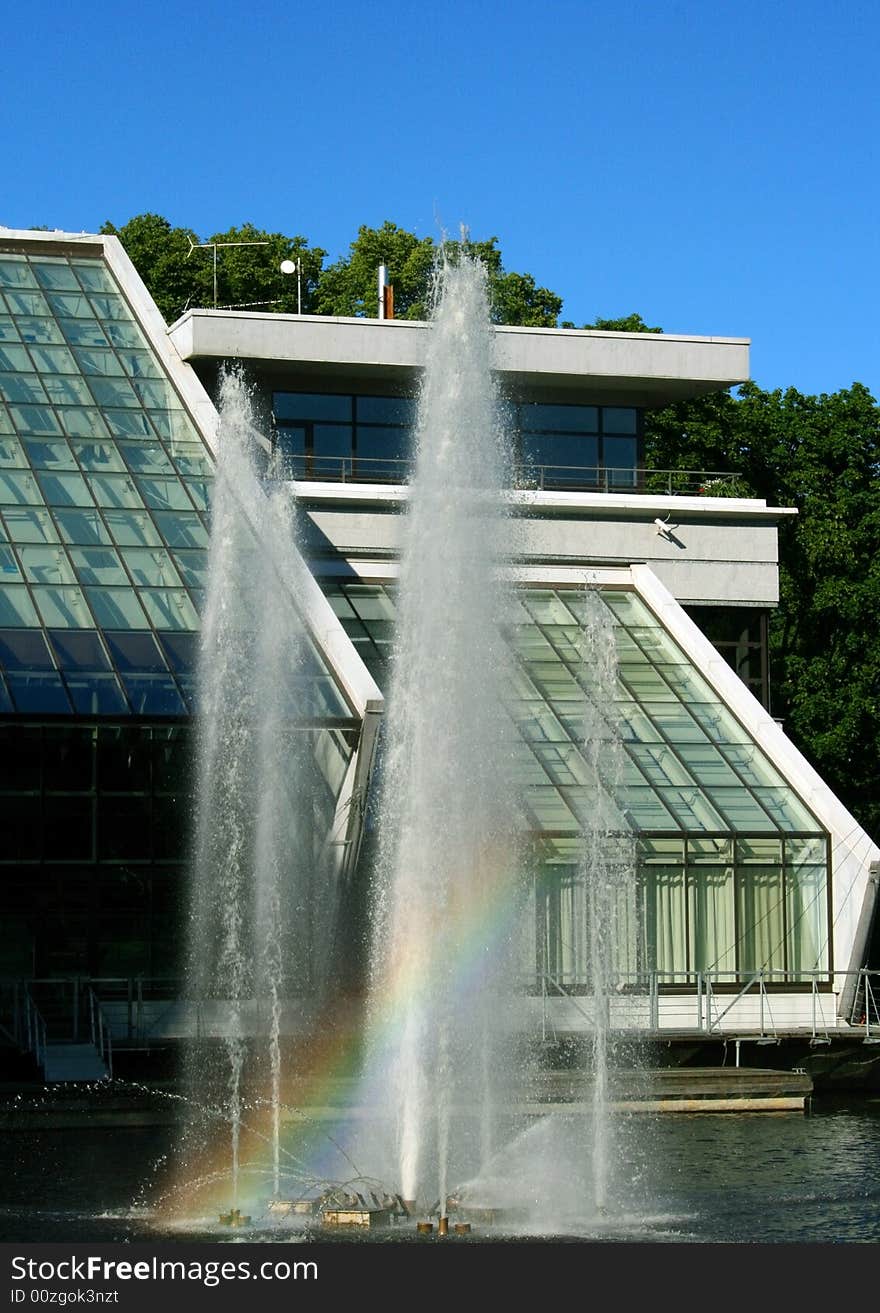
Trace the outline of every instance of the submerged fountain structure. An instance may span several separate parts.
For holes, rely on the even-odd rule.
[[[315,946],[333,944],[336,892],[320,862],[321,829],[311,786],[316,764],[309,734],[309,638],[296,595],[295,513],[284,486],[261,483],[247,391],[234,375],[223,386],[208,595],[202,638],[199,785],[190,951],[190,986],[212,1038],[195,1046],[189,1077],[190,1108],[211,1110],[207,1180],[221,1182],[224,1219],[248,1217],[256,1194],[272,1218],[373,1218],[389,1223],[437,1216],[439,1235],[468,1230],[470,1219],[543,1221],[555,1193],[585,1197],[573,1153],[590,1159],[589,1208],[603,1211],[609,1196],[608,1060],[617,926],[631,857],[625,823],[611,801],[619,750],[607,708],[613,697],[613,636],[602,603],[586,593],[584,623],[584,702],[585,757],[592,765],[580,876],[585,888],[593,1014],[591,1116],[574,1125],[551,1114],[525,1119],[515,1105],[525,1086],[522,1028],[523,940],[533,896],[521,793],[522,753],[507,703],[514,676],[510,638],[517,607],[512,581],[511,460],[495,387],[485,270],[465,253],[442,268],[420,397],[415,474],[409,489],[399,584],[395,652],[374,808],[378,833],[369,928],[371,947],[361,1075],[353,1093],[357,1114],[326,1135],[315,1159],[284,1141],[284,1069],[290,1034],[307,1037],[318,1006],[334,994],[329,960],[316,961]],[[338,1178],[326,1163],[331,1142]]]

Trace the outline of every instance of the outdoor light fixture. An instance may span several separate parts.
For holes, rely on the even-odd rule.
[[[288,276],[297,273],[297,313],[301,315],[301,286],[302,264],[301,259],[296,260],[286,259],[281,262],[280,267],[281,273]]]

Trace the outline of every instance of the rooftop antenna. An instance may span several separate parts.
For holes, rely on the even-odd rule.
[[[187,259],[195,249],[213,249],[213,308],[217,309],[218,293],[218,283],[217,254],[218,248],[254,246],[263,246],[271,244],[267,241],[227,242],[195,243],[190,239],[190,248]]]

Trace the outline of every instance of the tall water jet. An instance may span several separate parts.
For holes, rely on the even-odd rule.
[[[291,505],[283,484],[268,492],[258,479],[256,430],[247,389],[238,375],[230,372],[222,382],[206,603],[203,616],[199,671],[197,807],[190,920],[188,991],[198,1012],[201,1043],[193,1043],[187,1075],[192,1106],[222,1104],[229,1126],[229,1166],[233,1204],[238,1198],[243,1105],[247,1097],[270,1107],[271,1178],[275,1194],[279,1187],[282,1032],[284,1006],[314,983],[307,922],[318,915],[312,785],[315,769],[310,732],[302,727],[314,713],[307,674],[310,647],[294,596],[299,570]],[[304,1017],[286,1018],[294,1028]],[[253,1090],[255,1075],[263,1088]]]
[[[504,488],[510,486],[509,458],[497,410],[485,274],[481,265],[464,254],[459,263],[442,268],[419,404],[415,473],[410,488],[400,576],[396,647],[385,734],[377,887],[374,905],[368,1048],[370,1065],[392,1106],[395,1170],[404,1199],[438,1199],[444,1212],[451,1164],[473,1171],[490,1152],[499,1091],[505,1087],[505,1008],[514,991],[510,930],[517,911],[514,799],[510,773],[511,739],[501,701],[510,678],[508,650],[503,634],[510,599],[499,566],[507,548]]]
[[[627,759],[614,710],[617,694],[617,653],[613,626],[607,609],[596,592],[587,587],[584,595],[581,651],[582,685],[585,692],[582,753],[588,767],[588,794],[581,821],[581,857],[578,874],[585,898],[587,965],[592,1002],[592,1169],[594,1206],[601,1211],[607,1207],[612,1140],[609,1069],[612,1052],[612,1000],[619,995],[617,985],[625,978],[626,954],[635,948],[633,933],[636,919],[634,834],[619,803]]]

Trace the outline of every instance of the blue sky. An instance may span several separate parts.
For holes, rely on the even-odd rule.
[[[822,393],[862,381],[880,398],[878,173],[880,6],[860,0],[612,0],[413,3],[211,4],[53,3],[13,7],[4,19],[0,67],[8,128],[0,224],[90,231],[150,209],[205,236],[243,221],[290,234],[301,233],[336,259],[364,224],[378,226],[387,218],[424,236],[467,224],[474,237],[498,236],[506,268],[526,271],[564,297],[563,317],[577,323],[635,312],[669,332],[751,337],[753,376],[760,385]]]

